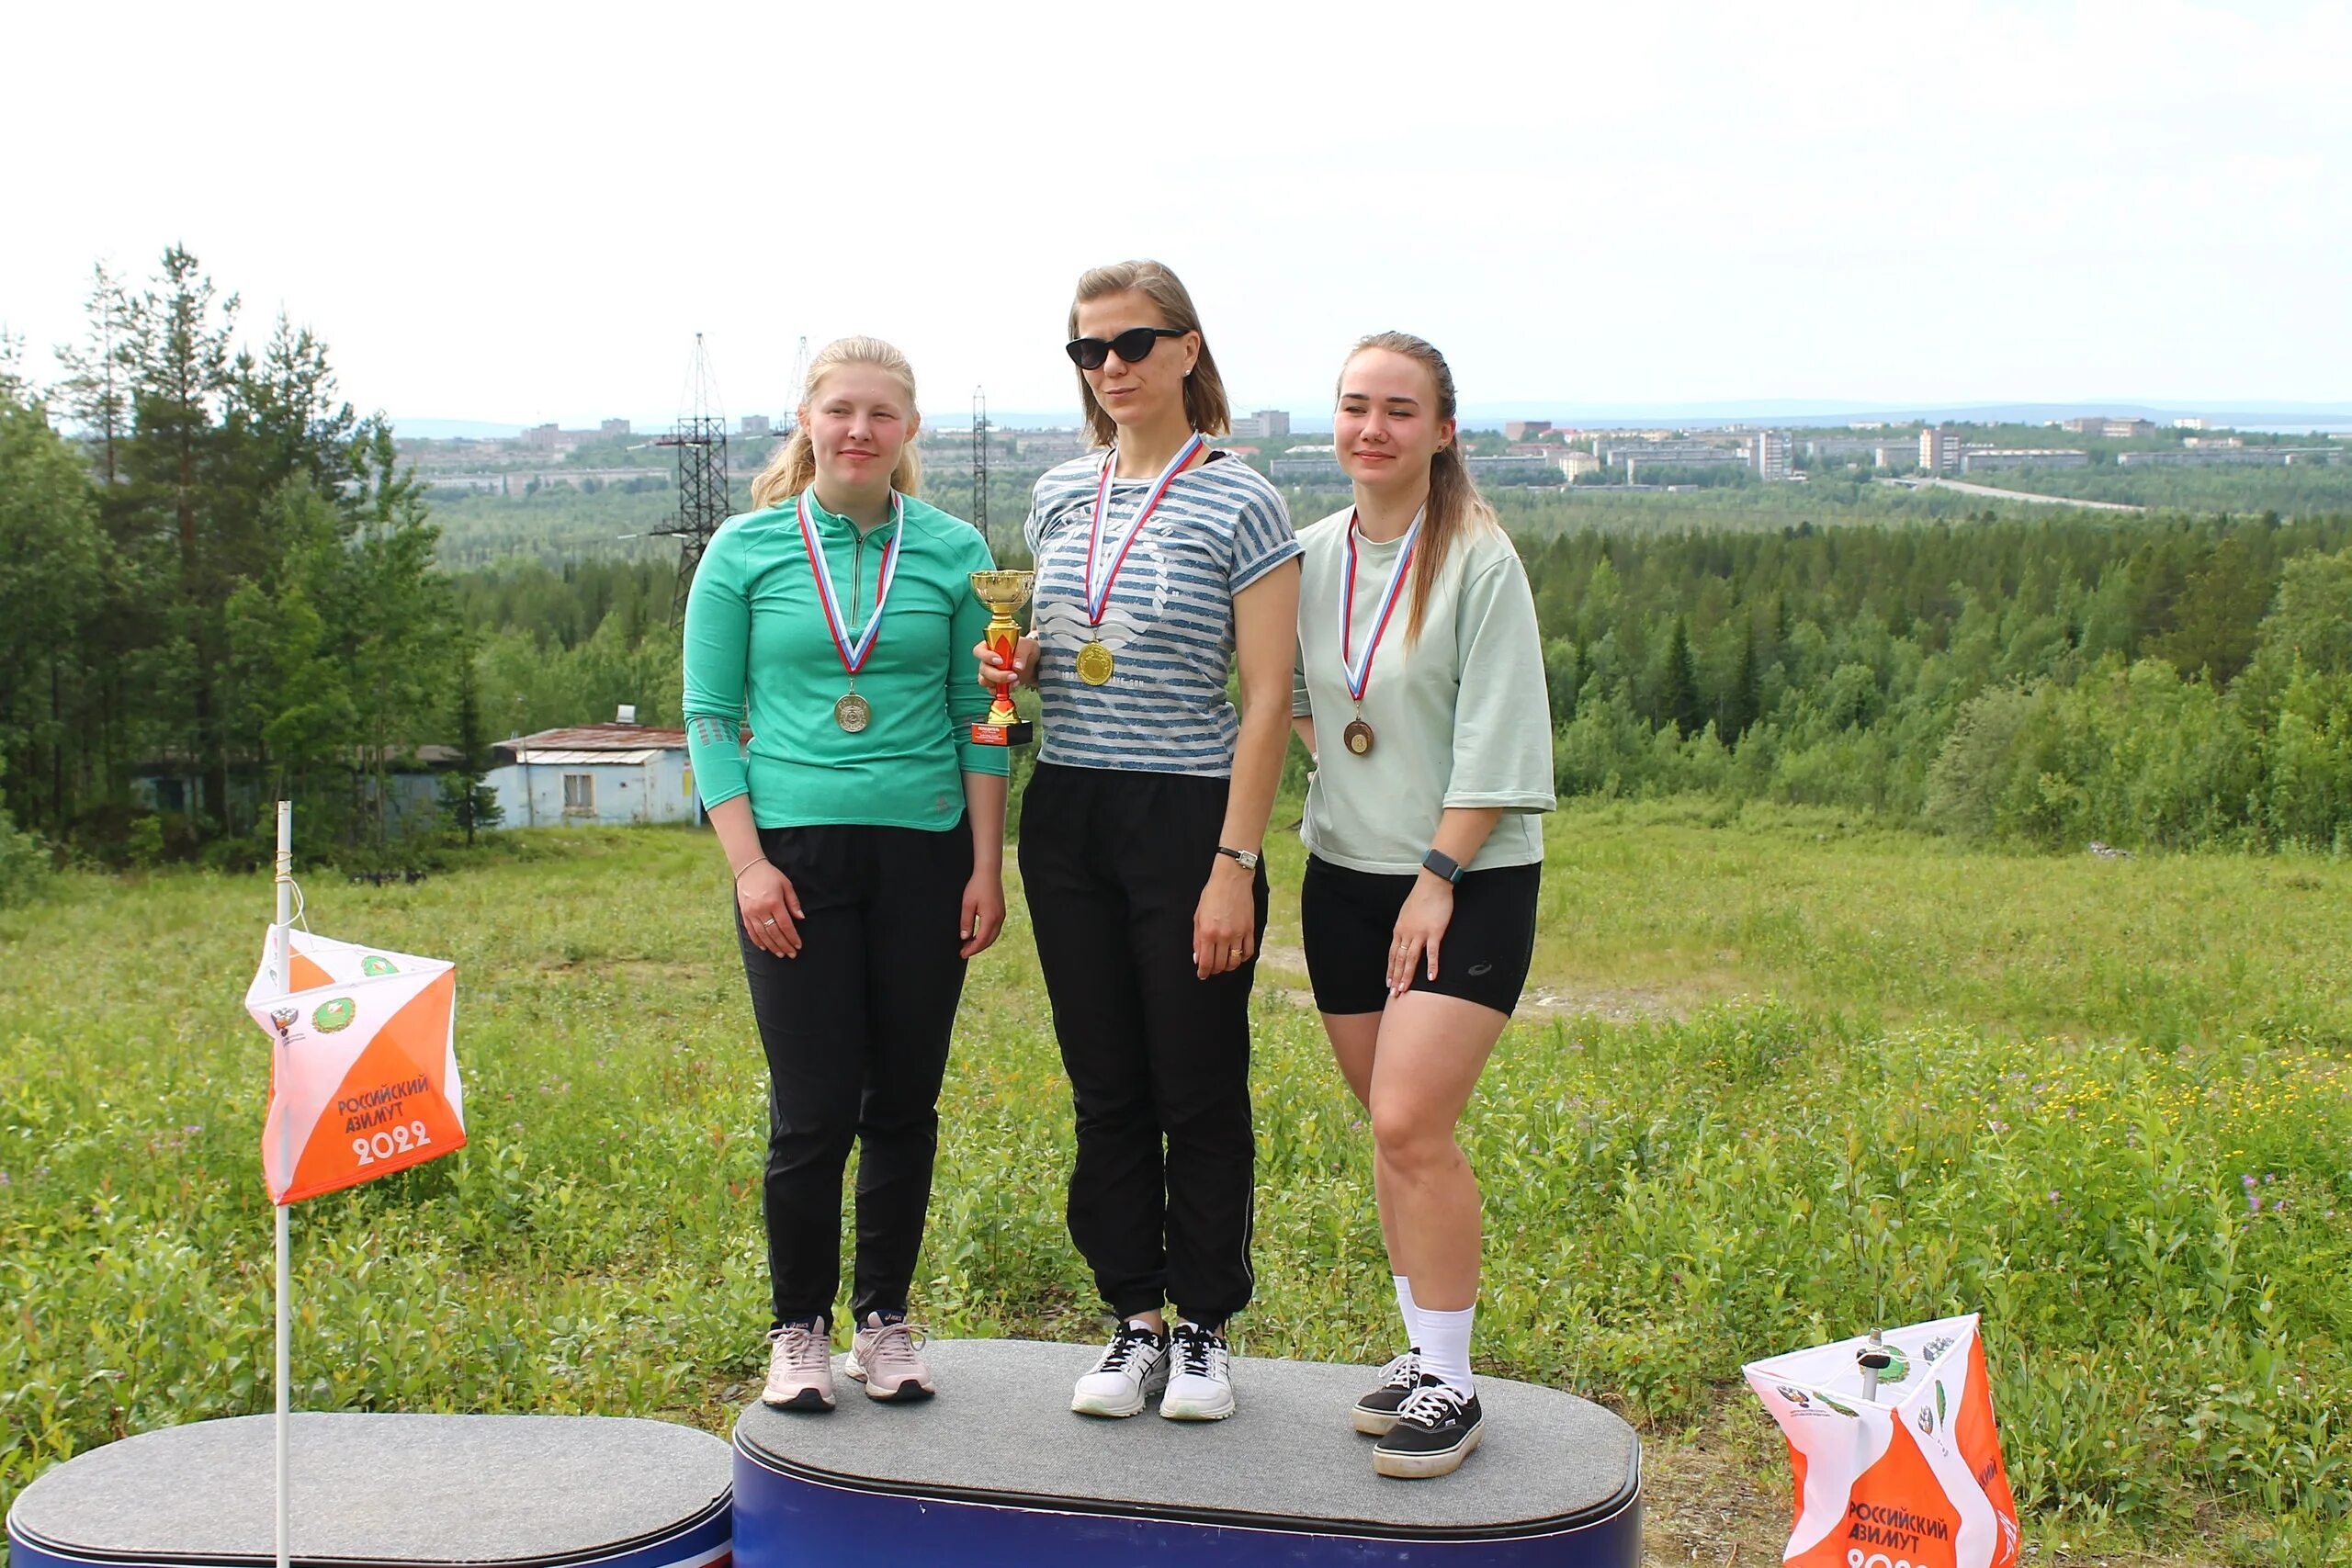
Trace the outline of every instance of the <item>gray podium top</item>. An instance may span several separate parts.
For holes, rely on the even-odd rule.
[[[940,1382],[938,1398],[909,1405],[870,1402],[856,1383],[838,1378],[839,1409],[820,1416],[750,1406],[736,1425],[736,1443],[752,1459],[789,1476],[876,1491],[1030,1507],[1063,1507],[1206,1522],[1431,1538],[1498,1538],[1572,1528],[1613,1514],[1638,1495],[1640,1444],[1630,1426],[1602,1407],[1559,1391],[1492,1377],[1477,1381],[1485,1418],[1479,1448],[1453,1476],[1412,1483],[1379,1478],[1372,1468],[1372,1439],[1352,1431],[1349,1409],[1378,1374],[1356,1366],[1235,1357],[1236,1416],[1214,1424],[1166,1421],[1153,1407],[1124,1421],[1090,1418],[1069,1411],[1070,1387],[1098,1355],[1097,1348],[1023,1341],[935,1341],[924,1351]]]
[[[672,1533],[724,1507],[730,1495],[731,1450],[717,1437],[654,1420],[564,1416],[295,1414],[290,1419],[290,1552],[300,1559],[428,1563],[527,1562],[607,1552]],[[9,1514],[10,1529],[32,1543],[93,1555],[161,1561],[271,1559],[275,1551],[274,1417],[250,1416],[200,1422],[133,1436],[51,1468],[19,1495]]]

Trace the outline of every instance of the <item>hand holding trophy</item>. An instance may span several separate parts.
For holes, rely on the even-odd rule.
[[[992,613],[984,633],[985,644],[1009,671],[1012,667],[1021,633],[1012,614],[1029,599],[1035,584],[1035,571],[1021,570],[995,570],[970,573],[972,591]],[[978,744],[1013,746],[1026,744],[1034,738],[1035,724],[1018,718],[1009,685],[999,688],[986,718],[970,726],[971,739]]]

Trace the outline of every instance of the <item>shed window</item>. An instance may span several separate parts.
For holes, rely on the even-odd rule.
[[[594,814],[594,775],[583,773],[567,773],[563,775],[563,808],[566,813]]]

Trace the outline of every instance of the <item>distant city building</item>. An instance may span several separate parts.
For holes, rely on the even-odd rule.
[[[2109,439],[2132,439],[2154,434],[2156,427],[2152,422],[2135,417],[2122,418],[2102,415],[2071,417],[2060,423],[2063,428],[2071,434],[2097,435]]]
[[[1962,454],[1959,462],[1960,472],[1970,473],[2024,468],[2085,468],[2090,464],[2087,451],[2074,449],[1970,447]]]
[[[1315,485],[1329,486],[1348,483],[1347,476],[1329,448],[1303,450],[1295,448],[1291,453],[1272,457],[1267,462],[1270,478],[1278,483],[1298,486]]]
[[[1466,459],[1466,466],[1476,481],[1487,485],[1516,485],[1557,483],[1560,476],[1556,458],[1547,456],[1496,456],[1492,457],[1472,457]]]
[[[1587,474],[1598,472],[1602,466],[1600,458],[1596,454],[1581,451],[1571,451],[1558,457],[1557,462],[1562,476],[1568,483],[1573,483]]]
[[[1258,410],[1249,415],[1234,418],[1231,423],[1231,434],[1235,438],[1262,440],[1288,436],[1291,432],[1291,414],[1284,410]]]
[[[1601,457],[1612,467],[1638,461],[1653,464],[1702,464],[1713,462],[1747,462],[1747,457],[1739,446],[1688,439],[1641,439],[1601,442]]]
[[[2143,450],[2120,453],[2117,459],[2120,464],[2177,466],[2233,464],[2289,466],[2327,463],[2340,460],[2345,454],[2338,448],[2325,447],[2240,446],[2234,447],[2214,446],[2180,450]]]
[[[1883,437],[1826,437],[1807,439],[1804,446],[1806,457],[1815,460],[1870,461],[1877,451],[1887,444]]]
[[[1015,431],[1011,433],[1014,453],[1023,459],[1052,464],[1067,461],[1083,455],[1090,449],[1088,436],[1076,430],[1045,430],[1041,431]]]
[[[1958,469],[1961,454],[1959,445],[1948,432],[1939,427],[1929,427],[1922,431],[1918,440],[1918,467],[1924,471],[1931,474]]]
[[[1882,444],[1873,448],[1872,453],[1875,468],[1892,470],[1913,467],[1917,463],[1920,454],[1911,442],[1904,442]]]
[[[1848,428],[1859,431],[1882,431],[1887,428],[1887,422],[1873,420],[1849,422]]]
[[[2212,422],[2202,416],[2179,416],[2173,421],[2174,428],[2183,430],[2202,431],[2216,427]]]
[[[2185,449],[2202,449],[2209,450],[2236,448],[2245,446],[2243,437],[2234,435],[2227,436],[2202,436],[2191,435],[2183,438],[2182,445]]]
[[[1551,421],[1521,420],[1506,422],[1503,427],[1503,434],[1508,441],[1516,442],[1527,441],[1554,430]]]
[[[562,433],[557,424],[550,423],[525,429],[521,437],[522,444],[528,449],[552,451],[560,446]]]
[[[607,439],[625,439],[631,434],[631,424],[629,420],[623,418],[607,418],[601,422],[598,434],[602,437]]]
[[[1751,467],[1760,479],[1767,482],[1780,482],[1788,479],[1791,473],[1790,437],[1786,431],[1765,430],[1757,432],[1750,445]]]
[[[763,437],[771,435],[773,428],[770,416],[754,414],[744,416],[741,421],[740,434],[746,437]]]

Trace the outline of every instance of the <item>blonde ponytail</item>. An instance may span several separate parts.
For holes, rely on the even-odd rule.
[[[915,379],[910,361],[890,344],[871,336],[851,336],[828,344],[810,361],[806,380],[799,390],[796,426],[775,456],[752,482],[752,496],[755,509],[778,507],[809,486],[815,478],[814,446],[807,432],[807,411],[825,374],[840,365],[871,364],[901,381],[912,413],[917,400]],[[921,485],[921,467],[915,436],[910,434],[892,476],[892,487],[904,495],[917,495]]]

